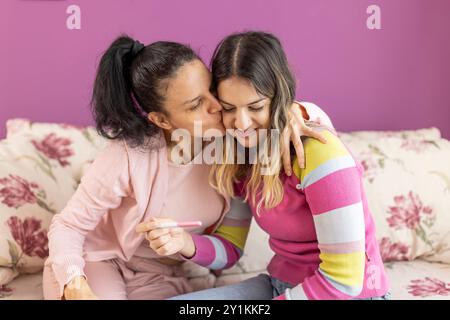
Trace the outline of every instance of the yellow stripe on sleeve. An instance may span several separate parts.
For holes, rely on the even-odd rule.
[[[327,140],[327,144],[324,144],[318,140],[313,138],[308,138],[304,140],[305,163],[305,168],[301,169],[298,164],[297,157],[294,161],[293,166],[294,173],[302,182],[305,177],[322,164],[333,159],[349,155],[348,151],[344,145],[337,136],[329,131],[325,130],[320,132]]]
[[[364,277],[365,261],[365,251],[360,252],[350,253],[345,254],[325,253],[321,253],[319,256],[322,262],[319,267],[325,274],[333,280],[339,283],[350,286],[362,286]]]
[[[231,226],[222,225],[216,230],[215,234],[219,235],[230,242],[237,247],[242,251],[244,248],[248,234],[249,230],[249,227],[245,227]]]

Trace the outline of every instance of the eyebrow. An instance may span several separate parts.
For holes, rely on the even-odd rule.
[[[184,102],[183,105],[185,105],[193,102],[201,98],[201,96],[199,96],[195,97],[195,98]]]
[[[247,106],[249,106],[257,103],[268,98],[265,97],[263,98],[261,98],[257,100],[247,104]],[[234,105],[225,101],[221,99],[217,99],[221,102],[228,105],[236,107]]]

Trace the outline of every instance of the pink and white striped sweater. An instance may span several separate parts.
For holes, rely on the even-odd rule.
[[[270,235],[269,244],[275,253],[267,269],[271,276],[295,286],[285,292],[286,299],[344,299],[378,297],[388,293],[389,284],[380,255],[375,235],[375,225],[368,207],[362,184],[362,168],[355,160],[337,136],[330,132],[322,131],[329,143],[323,144],[314,139],[307,138],[304,143],[306,166],[303,170],[294,161],[294,173],[291,177],[281,174],[284,188],[284,198],[277,207],[266,210],[263,207],[257,216],[255,204],[249,203],[255,221]],[[236,229],[229,229],[225,236],[215,233],[209,236],[193,235],[197,253],[190,260],[216,270],[229,267],[236,263],[240,256],[248,230],[245,206],[242,210],[230,210],[237,212]],[[245,196],[242,183],[239,189],[243,191],[238,196]],[[233,243],[232,238],[241,240]],[[232,235],[237,231],[237,237]]]

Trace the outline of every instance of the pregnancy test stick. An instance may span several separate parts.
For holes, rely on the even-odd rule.
[[[180,227],[182,228],[193,227],[197,227],[202,226],[202,222],[200,221],[187,221],[185,222],[163,222],[158,224],[155,228],[155,229],[168,228]]]

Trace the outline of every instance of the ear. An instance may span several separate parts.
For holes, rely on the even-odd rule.
[[[161,112],[150,112],[148,115],[148,119],[154,124],[159,127],[166,130],[171,130],[172,128],[172,126],[168,120],[167,116]]]

